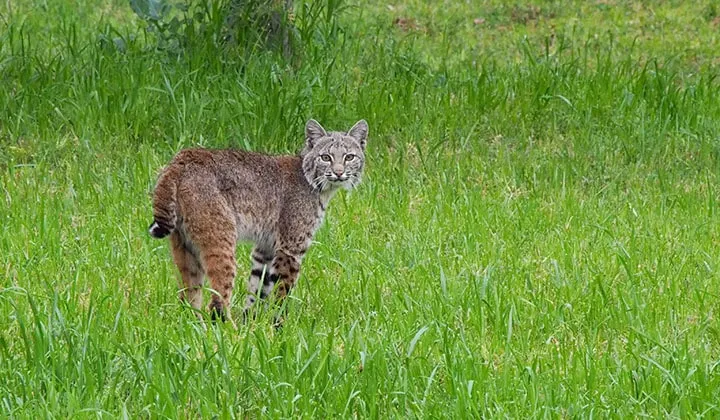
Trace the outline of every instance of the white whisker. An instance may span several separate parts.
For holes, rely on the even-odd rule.
[[[318,189],[322,183],[325,176],[324,175],[320,175],[316,177],[315,177],[311,183],[311,186],[316,189]]]

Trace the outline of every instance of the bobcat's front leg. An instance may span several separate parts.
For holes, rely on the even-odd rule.
[[[302,258],[305,252],[291,252],[285,249],[277,249],[270,270],[270,276],[266,276],[261,294],[261,298],[267,298],[275,288],[276,303],[280,306],[287,295],[294,286],[299,275]]]
[[[273,291],[277,282],[277,287],[275,292],[278,300],[282,300],[290,291],[295,284],[300,270],[300,264],[302,259],[302,255],[294,255],[285,250],[276,250],[270,269],[270,275],[265,277],[261,294],[261,298],[267,298]]]
[[[247,295],[244,309],[246,314],[254,304],[256,300],[256,295],[258,291],[260,284],[264,284],[270,276],[270,265],[274,256],[274,251],[265,249],[258,246],[256,246],[251,253],[252,265],[250,276],[248,280],[247,289],[248,295]],[[262,278],[266,279],[264,282]]]

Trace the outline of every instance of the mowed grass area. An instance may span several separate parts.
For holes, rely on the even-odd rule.
[[[717,199],[720,189],[720,8],[712,2],[579,2],[422,1],[356,2],[332,19],[308,20],[304,3],[296,2],[298,24],[306,26],[300,58],[288,65],[275,53],[231,54],[201,39],[180,58],[152,50],[154,43],[125,1],[64,0],[49,2],[11,1],[0,8],[0,418],[357,417],[720,417],[720,219]],[[302,147],[304,122],[312,116],[331,129],[344,129],[364,117],[371,128],[366,179],[355,192],[336,197],[309,253],[283,329],[276,332],[266,311],[248,325],[201,325],[176,296],[176,275],[166,242],[152,240],[145,231],[151,220],[150,193],[159,170],[180,148],[197,145],[292,153]],[[241,305],[250,249],[241,245],[236,308]]]

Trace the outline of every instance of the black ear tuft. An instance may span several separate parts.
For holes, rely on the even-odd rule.
[[[368,134],[368,130],[369,130],[367,122],[364,119],[359,121],[348,131],[348,135],[356,139],[360,144],[363,149],[365,148]]]
[[[320,138],[327,136],[325,129],[314,119],[310,119],[307,123],[305,128],[305,132],[306,140],[308,148],[312,148],[315,142]]]

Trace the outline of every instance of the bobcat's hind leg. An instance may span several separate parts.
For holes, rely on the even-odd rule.
[[[189,194],[180,202],[180,206],[184,208],[184,230],[200,256],[200,261],[209,280],[211,290],[211,301],[208,308],[212,319],[233,320],[230,316],[230,306],[236,271],[235,249],[237,236],[236,229],[236,224],[233,213],[220,193],[207,187],[196,191],[194,195]],[[202,185],[202,181],[197,181],[196,185]]]
[[[212,295],[209,310],[213,320],[219,319],[223,321],[229,320],[235,325],[230,316],[230,307],[237,269],[235,255],[235,228],[232,226],[227,229],[217,229],[213,235],[208,237],[208,242],[200,244],[201,259],[212,289]],[[220,220],[215,220],[216,225],[221,224]]]
[[[179,298],[189,303],[191,307],[197,310],[201,308],[203,299],[202,294],[202,288],[204,272],[203,268],[197,258],[185,245],[179,233],[175,230],[170,236],[173,258],[180,272],[182,284],[180,286]]]
[[[213,320],[218,319],[225,321],[230,319],[230,306],[236,271],[236,264],[233,246],[215,247],[205,252],[203,256],[204,263],[213,291],[209,309]]]

